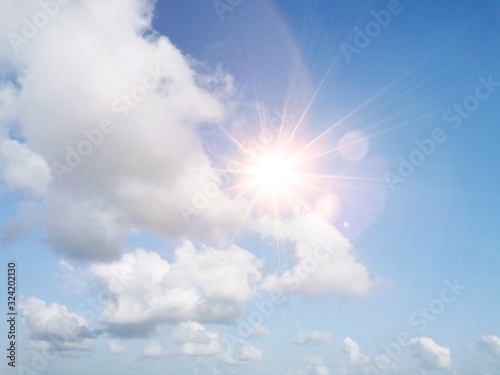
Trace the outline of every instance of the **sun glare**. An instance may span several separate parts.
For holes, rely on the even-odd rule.
[[[264,193],[275,195],[276,194],[285,192],[290,190],[295,179],[293,166],[291,161],[277,155],[266,155],[255,159],[255,162],[249,166],[249,170],[250,182],[259,190]]]

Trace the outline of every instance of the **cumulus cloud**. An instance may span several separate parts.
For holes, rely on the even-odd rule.
[[[17,91],[15,83],[12,82],[4,77],[5,72],[7,71],[3,70],[0,74],[0,125],[0,139],[3,141],[7,139],[10,133],[15,134],[15,126],[13,126],[16,115],[15,105],[16,101],[16,93]],[[4,63],[0,57],[0,66],[4,66]],[[0,42],[0,47],[5,39],[3,38]],[[6,13],[2,13],[1,18]],[[0,56],[2,56],[1,52]]]
[[[293,342],[299,345],[320,344],[325,343],[331,340],[332,336],[330,332],[326,331],[310,331],[301,330],[297,334]]]
[[[168,349],[164,349],[160,343],[156,341],[152,341],[148,343],[148,345],[144,348],[143,353],[142,353],[144,357],[149,358],[159,359],[159,358],[175,356],[176,355],[175,351]]]
[[[215,357],[224,364],[235,365],[239,365],[260,360],[262,359],[262,351],[246,341],[242,340],[230,340],[225,335],[218,332],[207,330],[204,326],[199,323],[190,321],[181,323],[178,328],[173,331],[170,336],[171,341],[179,345],[179,352],[187,356],[204,357]]]
[[[256,283],[261,279],[262,262],[249,252],[234,245],[221,251],[207,246],[197,251],[191,242],[186,241],[176,249],[172,263],[162,259],[158,253],[139,250],[125,255],[117,262],[96,264],[91,267],[91,273],[109,293],[111,297],[106,303],[100,317],[102,321],[108,324],[111,332],[121,336],[145,336],[155,331],[155,329],[164,324],[189,320],[203,322],[227,322],[236,318],[244,312],[247,303],[255,294]]]
[[[366,295],[370,290],[371,282],[368,270],[357,258],[349,241],[333,226],[314,214],[301,215],[279,223],[281,239],[293,244],[296,263],[292,270],[288,270],[280,274],[269,275],[263,281],[262,286],[265,290],[278,292],[299,293],[306,296],[315,296],[325,293],[335,293],[342,296],[355,297]],[[265,235],[270,236],[275,233],[274,224],[270,218],[264,218],[259,223],[258,230]]]
[[[417,338],[413,338],[409,341],[414,351],[414,356],[420,360],[421,360],[424,366],[429,369],[452,369],[452,361],[450,349],[439,345],[433,340],[427,337],[421,337]]]
[[[25,144],[23,144],[16,140],[6,139],[0,142],[0,180],[4,182],[7,190],[19,192],[31,197],[35,197],[43,195],[51,179],[50,169],[45,160],[38,154],[34,152]]]
[[[57,253],[79,260],[86,260],[90,259],[108,261],[120,256],[122,244],[122,236],[126,233],[119,213],[115,210],[106,206],[98,205],[90,201],[75,200],[66,196],[51,194],[46,197],[47,208],[44,213],[47,232],[47,239]]]
[[[242,341],[239,346],[231,346],[219,355],[219,359],[222,363],[226,364],[235,365],[240,365],[245,364],[251,362],[260,361],[263,357],[263,351],[250,343],[246,341]]]
[[[306,358],[299,364],[295,370],[289,370],[285,372],[282,372],[282,374],[287,375],[329,375],[330,371],[331,365],[326,364],[325,360],[319,356],[312,356]],[[345,371],[340,373],[345,374]]]
[[[218,333],[209,331],[202,325],[196,322],[184,322],[170,335],[171,340],[180,346],[180,352],[185,355],[192,356],[213,356],[222,352],[222,341]]]
[[[325,363],[324,358],[315,356],[313,357],[309,357],[304,360],[304,367],[298,371],[297,375],[329,375],[330,373],[329,369]]]
[[[90,330],[89,325],[85,318],[80,315],[68,311],[67,307],[56,303],[47,306],[45,302],[35,297],[25,298],[20,301],[19,308],[23,316],[23,323],[26,328],[31,347],[37,349],[46,350],[50,349],[65,354],[91,350],[96,334]]]
[[[498,358],[500,358],[500,339],[498,336],[494,335],[483,335],[480,341],[480,345],[486,349],[489,353]]]
[[[219,68],[211,69],[185,56],[164,36],[158,35],[151,26],[155,1],[149,0],[113,0],[99,3],[82,1],[59,4],[45,26],[29,37],[23,36],[23,17],[30,19],[41,10],[39,1],[5,0],[0,18],[0,32],[8,37],[0,40],[0,65],[10,73],[0,77],[0,102],[8,104],[9,109],[0,109],[0,177],[6,189],[22,192],[29,196],[46,196],[48,240],[58,252],[80,260],[118,259],[120,240],[134,229],[151,231],[176,238],[193,235],[203,239],[214,239],[226,234],[245,211],[246,202],[234,200],[218,189],[221,183],[211,160],[206,154],[198,129],[200,125],[224,121],[227,117],[229,102],[234,90],[233,78]],[[82,216],[73,214],[81,209]]]
[[[345,337],[343,341],[343,348],[349,355],[351,363],[357,366],[367,366],[370,362],[370,358],[360,352],[359,344],[349,337]]]
[[[107,341],[108,348],[109,350],[112,354],[121,355],[127,353],[130,349],[119,340],[113,339],[111,339]]]
[[[258,324],[251,327],[251,335],[254,336],[270,336],[271,334],[271,333],[268,327],[260,324]]]

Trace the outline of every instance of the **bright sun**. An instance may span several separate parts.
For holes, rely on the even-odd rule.
[[[281,120],[278,130],[268,130],[266,122],[261,125],[262,131],[258,137],[252,138],[247,142],[243,142],[223,128],[227,136],[240,150],[239,159],[230,159],[232,167],[227,170],[238,178],[227,188],[238,198],[243,198],[249,203],[244,217],[251,216],[255,212],[262,214],[270,214],[275,218],[305,210],[305,212],[326,212],[321,215],[326,215],[332,210],[323,208],[328,202],[332,203],[330,190],[334,181],[340,181],[344,183],[351,178],[322,172],[327,157],[334,159],[341,157],[347,161],[356,160],[363,156],[367,148],[363,146],[361,152],[350,152],[363,142],[364,137],[352,136],[344,141],[345,136],[331,148],[322,148],[325,137],[336,128],[338,124],[334,124],[312,139],[303,143],[303,137],[299,140],[298,130],[303,121],[305,113],[294,123],[285,122],[285,116]],[[335,165],[342,165],[338,161]]]
[[[274,194],[282,193],[290,190],[291,186],[296,180],[295,171],[291,161],[277,155],[266,155],[255,159],[253,164],[250,165],[248,170],[250,182],[263,193]]]

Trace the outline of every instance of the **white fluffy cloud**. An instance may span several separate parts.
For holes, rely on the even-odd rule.
[[[194,322],[184,322],[170,335],[171,340],[180,346],[180,352],[185,355],[192,356],[213,356],[221,353],[223,348],[221,339],[219,333],[208,331],[205,327],[198,323]]]
[[[452,369],[452,361],[450,349],[439,345],[432,339],[427,337],[411,338],[410,343],[414,351],[414,354],[416,358],[420,359],[425,367],[431,369]]]
[[[108,207],[95,204],[91,201],[76,201],[67,197],[55,195],[51,193],[46,196],[47,207],[44,213],[48,239],[52,245],[53,249],[61,255],[65,255],[77,260],[91,259],[108,261],[120,255],[122,244],[121,238],[125,233],[124,226],[119,223],[122,219],[117,211]]]
[[[219,355],[219,359],[222,363],[226,364],[235,365],[240,365],[245,364],[251,362],[260,361],[263,357],[263,351],[245,340],[239,344],[240,345],[235,347],[231,346]]]
[[[343,341],[343,348],[349,355],[351,363],[357,366],[367,366],[370,362],[370,358],[360,352],[359,344],[349,337],[345,337]]]
[[[483,346],[489,353],[498,358],[500,358],[500,337],[499,337],[495,335],[483,335],[480,342],[481,346]]]
[[[23,315],[23,323],[26,327],[31,347],[44,350],[49,349],[64,353],[90,350],[94,342],[95,334],[90,330],[89,325],[85,318],[75,313],[69,312],[66,306],[55,303],[47,306],[45,302],[37,298],[31,297],[20,301],[19,308]]]
[[[108,347],[110,352],[114,354],[119,355],[127,353],[130,349],[120,341],[115,339],[111,339],[107,341]]]
[[[350,243],[337,229],[314,214],[305,214],[282,222],[279,229],[282,239],[294,245],[296,262],[295,267],[280,274],[274,274],[266,277],[262,284],[263,288],[270,291],[279,291],[299,293],[308,296],[316,296],[323,293],[335,293],[343,296],[354,297],[366,295],[370,290],[371,282],[368,270],[357,258]],[[274,232],[274,224],[270,218],[265,218],[260,221],[258,230],[265,235],[271,236]]]
[[[230,230],[244,211],[244,201],[234,201],[217,189],[217,174],[204,150],[198,131],[199,125],[224,121],[228,113],[227,102],[234,88],[232,78],[219,69],[211,70],[187,58],[165,37],[156,34],[151,28],[154,5],[152,0],[112,0],[104,2],[74,1],[51,10],[45,27],[35,27],[34,36],[27,37],[24,18],[32,21],[34,15],[47,13],[36,0],[25,1],[5,0],[0,18],[0,33],[9,37],[0,40],[0,63],[10,74],[0,76],[0,102],[10,109],[0,109],[0,178],[8,189],[21,191],[30,196],[46,194],[48,239],[55,249],[77,259],[107,259],[119,257],[120,240],[134,229],[147,230],[174,237],[193,235],[203,238],[216,238]],[[14,34],[26,39],[12,48]],[[82,217],[73,214],[82,208]],[[179,208],[184,204],[184,216]]]
[[[34,152],[25,144],[23,144],[16,140],[6,139],[0,142],[0,181],[4,181],[7,189],[13,191],[17,191],[33,197],[43,195],[51,179],[50,169],[45,160],[38,154]]]
[[[313,357],[309,357],[304,360],[304,367],[298,371],[297,375],[329,375],[330,373],[329,369],[325,363],[324,358],[315,356]]]
[[[294,343],[301,345],[316,344],[320,344],[325,343],[331,340],[332,336],[330,332],[326,331],[310,331],[301,330],[297,334],[294,340]]]
[[[142,353],[144,357],[158,359],[164,357],[170,357],[176,355],[175,351],[168,349],[164,349],[159,342],[155,341],[152,341],[148,343],[148,345],[144,348],[143,353]]]
[[[271,333],[268,327],[260,324],[259,324],[252,326],[251,335],[254,336],[270,336],[271,334]]]
[[[160,325],[171,322],[191,320],[205,322],[223,322],[238,318],[245,310],[246,304],[255,294],[256,283],[261,279],[261,270],[262,262],[252,254],[234,245],[224,250],[207,247],[197,251],[191,242],[185,241],[175,252],[175,260],[171,263],[161,258],[158,253],[139,250],[125,255],[118,261],[106,264],[96,264],[90,269],[93,276],[98,279],[112,297],[105,305],[100,319],[109,325],[111,331],[122,336],[145,336],[152,332]]]
[[[159,358],[177,355],[184,355],[190,357],[197,357],[202,362],[202,357],[209,357],[214,358],[224,364],[233,365],[240,365],[252,362],[262,360],[262,351],[246,341],[242,340],[229,338],[223,333],[208,330],[205,326],[197,322],[191,321],[181,323],[169,333],[169,340],[176,345],[175,349],[164,349],[161,344],[156,341],[150,342],[143,351],[143,356],[150,358]]]

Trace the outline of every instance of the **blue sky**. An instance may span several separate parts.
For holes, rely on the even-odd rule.
[[[379,374],[496,374],[500,372],[499,276],[500,240],[498,233],[500,152],[498,148],[500,85],[500,5],[493,0],[424,2],[407,0],[373,1],[190,0],[182,1],[113,0],[100,4],[90,1],[8,1],[1,16],[0,69],[0,259],[4,276],[11,260],[17,264],[17,306],[16,369],[4,357],[1,374],[278,374],[282,375]],[[7,306],[7,285],[3,286],[0,297]],[[2,342],[9,348],[6,322]]]

